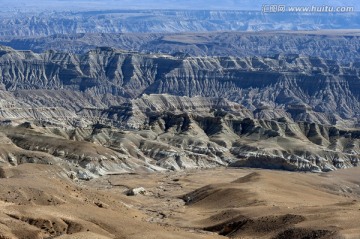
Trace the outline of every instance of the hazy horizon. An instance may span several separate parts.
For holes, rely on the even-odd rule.
[[[345,1],[333,0],[335,1],[317,0],[307,2],[296,0],[271,0],[273,1],[265,0],[258,1],[248,0],[223,0],[225,1],[211,0],[206,1],[204,0],[194,1],[186,0],[174,1],[176,0],[165,1],[161,0],[157,1],[143,0],[134,1],[126,0],[121,1],[111,0],[100,1],[98,0],[77,0],[73,1],[69,0],[35,0],[31,1],[20,0],[16,1],[0,0],[1,5],[3,6],[2,10],[12,10],[10,9],[22,10],[90,10],[127,9],[171,9],[198,10],[202,9],[207,10],[256,10],[260,11],[263,5],[278,4],[284,4],[288,6],[306,6],[310,5],[323,6],[350,6],[354,7],[356,11],[360,8],[360,2],[353,0]]]

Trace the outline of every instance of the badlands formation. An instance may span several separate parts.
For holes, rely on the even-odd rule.
[[[360,109],[359,74],[358,63],[343,63],[300,55],[278,55],[271,57],[194,57],[157,54],[153,55],[122,51],[103,47],[81,55],[51,51],[41,54],[36,54],[29,51],[16,51],[7,47],[2,47],[0,53],[1,136],[7,145],[1,147],[1,160],[6,165],[16,165],[24,162],[39,161],[61,161],[68,164],[72,171],[79,177],[91,178],[111,172],[123,172],[176,170],[194,168],[209,168],[218,166],[249,167],[295,171],[325,172],[357,166],[359,149],[358,113]],[[40,154],[44,157],[28,156]]]
[[[0,160],[1,164],[0,173],[0,238],[256,238],[356,238],[360,234],[358,221],[360,210],[359,198],[358,159],[360,140],[358,113],[360,109],[359,72],[358,63],[344,63],[296,54],[280,54],[269,57],[196,57],[184,55],[150,54],[122,51],[106,47],[79,54],[50,51],[40,54],[0,47]]]

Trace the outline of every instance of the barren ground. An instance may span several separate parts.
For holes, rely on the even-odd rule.
[[[0,183],[0,238],[225,238],[224,236],[232,238],[358,238],[360,234],[360,201],[359,197],[360,187],[359,169],[355,168],[320,174],[248,169],[228,169],[224,168],[147,174],[135,174],[109,175],[89,181],[73,182],[65,176],[61,169],[54,165],[26,164],[11,168],[2,168]],[[146,195],[126,196],[124,191],[134,187],[145,187]]]

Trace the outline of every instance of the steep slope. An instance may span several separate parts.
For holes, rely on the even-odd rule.
[[[104,108],[124,102],[124,98],[136,98],[143,94],[164,93],[182,96],[190,96],[221,97],[241,104],[253,111],[258,109],[256,115],[260,117],[285,116],[281,111],[286,111],[294,119],[326,124],[335,124],[342,119],[352,120],[356,123],[357,112],[360,110],[358,84],[359,75],[358,63],[341,64],[333,61],[299,55],[276,55],[272,57],[246,57],[242,58],[228,57],[179,57],[156,54],[152,55],[119,51],[109,48],[98,48],[82,55],[50,51],[43,54],[36,54],[26,51],[17,51],[7,48],[2,48],[0,59],[0,83],[5,91],[13,91],[17,98],[35,106],[63,107],[79,110],[92,107]],[[74,100],[66,101],[62,103],[49,98],[58,98],[59,92],[70,92],[76,92],[71,96]],[[46,95],[47,99],[41,99],[35,94]]]
[[[82,125],[55,124],[50,121],[32,120],[33,124],[26,122],[17,126],[18,122],[7,120],[0,129],[2,141],[7,143],[1,150],[0,160],[7,165],[16,165],[29,162],[38,163],[62,163],[71,177],[87,179],[111,173],[119,173],[147,171],[178,170],[194,168],[208,168],[220,166],[269,168],[293,171],[329,171],[357,166],[360,150],[359,131],[355,129],[342,129],[341,127],[300,121],[293,121],[290,116],[271,119],[254,119],[254,114],[248,109],[238,104],[220,98],[184,97],[165,95],[147,95],[120,106],[107,109],[87,109],[77,113],[77,119],[82,121]]]
[[[154,54],[152,55],[120,51],[109,48],[100,48],[81,55],[50,51],[43,54],[36,54],[29,51],[16,51],[2,46],[0,59],[1,107],[1,120],[3,136],[13,144],[13,148],[4,148],[2,162],[9,164],[28,162],[50,162],[62,159],[78,177],[87,178],[113,172],[154,171],[166,169],[177,170],[186,168],[213,167],[223,165],[311,171],[326,171],[356,166],[360,149],[358,137],[359,79],[358,63],[341,64],[333,61],[299,55],[278,55],[271,57],[191,57]],[[45,158],[38,156],[28,156],[32,151],[41,153]]]

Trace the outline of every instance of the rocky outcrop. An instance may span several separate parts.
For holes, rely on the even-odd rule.
[[[16,123],[10,120],[0,128],[4,145],[0,150],[1,161],[13,165],[29,162],[36,163],[64,163],[72,178],[86,179],[109,173],[125,173],[140,171],[178,170],[190,168],[205,168],[221,166],[242,167],[250,167],[321,172],[357,166],[360,149],[360,133],[356,130],[345,129],[335,126],[292,120],[290,116],[276,119],[254,119],[253,113],[240,105],[223,99],[196,97],[192,98],[167,95],[148,95],[127,103],[113,111],[106,109],[88,117],[88,123],[78,127],[52,124],[36,121],[21,124],[15,127]],[[100,120],[95,124],[91,124],[91,118]]]
[[[153,163],[164,168],[178,170],[183,168],[204,167],[210,167],[229,164],[235,166],[246,166],[292,170],[317,171],[325,171],[355,166],[358,162],[359,146],[357,131],[351,130],[342,130],[332,126],[326,126],[313,123],[285,122],[281,119],[277,120],[255,120],[238,115],[238,116],[217,110],[210,110],[201,114],[193,113],[152,112],[144,123],[134,131],[119,135],[113,134],[111,129],[105,129],[93,131],[84,135],[78,140],[88,140],[117,149],[130,156]]]
[[[227,100],[223,98],[218,98],[196,97],[190,98],[164,94],[157,95],[157,94],[148,95],[144,94],[141,98],[133,99],[126,103],[119,106],[113,106],[107,109],[97,112],[97,116],[100,121],[111,125],[115,125],[118,127],[126,129],[132,128],[133,129],[140,129],[148,126],[149,122],[155,117],[162,114],[172,113],[173,115],[182,114],[209,115],[211,112],[218,111],[228,112],[241,117],[253,117],[252,112],[241,105]]]

